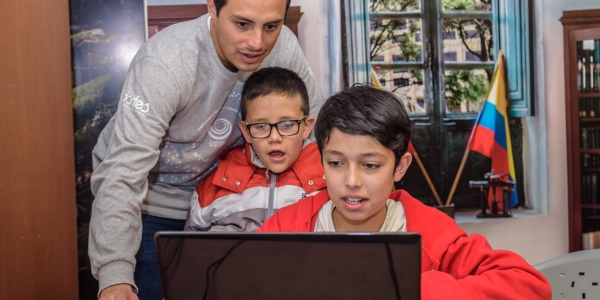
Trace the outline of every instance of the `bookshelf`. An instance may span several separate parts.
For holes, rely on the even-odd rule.
[[[585,242],[589,246],[587,238],[591,233],[600,231],[600,9],[593,10],[564,11],[560,20],[563,26],[564,52],[567,135],[568,185],[569,247],[570,252],[582,250]]]

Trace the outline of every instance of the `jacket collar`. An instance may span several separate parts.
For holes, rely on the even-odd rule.
[[[245,143],[241,146],[235,147],[220,157],[212,184],[232,191],[241,194],[246,188],[251,177],[256,173],[266,177],[266,170],[264,165],[255,153],[250,144]],[[313,192],[324,188],[326,185],[323,168],[321,164],[320,155],[315,143],[309,140],[305,140],[302,151],[297,159],[286,172],[293,172],[298,178],[303,189],[309,194]]]

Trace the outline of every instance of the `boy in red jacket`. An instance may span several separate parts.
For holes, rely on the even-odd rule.
[[[314,117],[309,117],[310,107],[307,89],[302,79],[293,71],[278,67],[271,67],[256,71],[246,80],[241,97],[241,120],[238,125],[246,141],[243,145],[231,149],[220,157],[217,168],[201,181],[196,188],[191,202],[190,213],[184,229],[195,231],[254,231],[262,225],[264,221],[280,208],[296,202],[301,198],[314,194],[325,187],[324,171],[320,161],[320,155],[315,143],[308,138],[315,121]]]
[[[402,179],[413,157],[406,151],[411,133],[409,118],[404,108],[392,93],[365,86],[355,86],[330,97],[320,110],[315,127],[315,134],[326,176],[327,190],[280,210],[257,231],[267,232],[340,232],[344,231],[365,232],[418,232],[422,235],[421,299],[551,299],[551,289],[546,279],[520,256],[512,252],[492,249],[483,236],[475,234],[468,236],[451,218],[435,209],[425,205],[402,190],[391,193],[394,182]]]

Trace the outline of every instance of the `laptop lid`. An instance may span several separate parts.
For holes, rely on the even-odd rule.
[[[164,297],[168,300],[197,299],[420,299],[421,236],[416,233],[220,233],[193,232],[159,232],[155,235]]]

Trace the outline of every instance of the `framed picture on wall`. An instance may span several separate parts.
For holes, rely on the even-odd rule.
[[[70,17],[72,64],[72,93],[76,171],[76,190],[79,284],[80,299],[97,299],[98,283],[92,276],[88,252],[88,234],[92,205],[94,198],[91,192],[90,181],[92,170],[92,151],[100,133],[116,111],[127,70],[132,59],[146,40],[147,17],[145,0],[124,0],[116,1],[94,0],[70,0]]]

